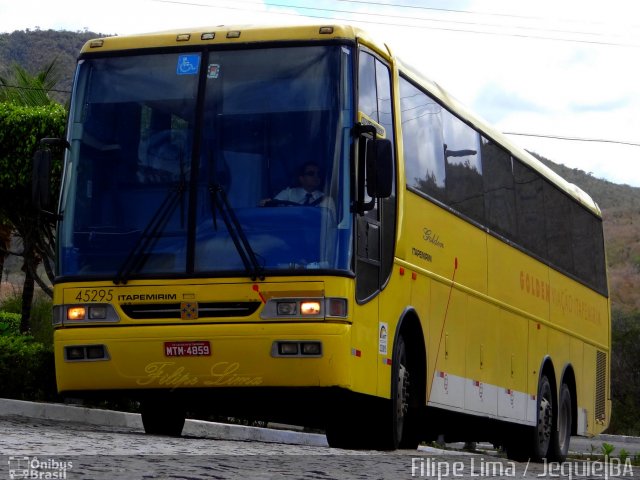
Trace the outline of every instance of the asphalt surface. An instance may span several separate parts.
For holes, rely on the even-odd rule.
[[[524,478],[586,478],[593,479],[640,478],[640,468],[617,464],[612,469],[602,468],[602,461],[587,463],[572,459],[561,466],[512,462],[497,455],[490,445],[478,444],[476,454],[461,452],[463,444],[450,444],[444,449],[422,446],[417,450],[401,450],[393,452],[352,451],[329,448],[324,435],[279,428],[263,428],[190,420],[186,421],[182,439],[145,435],[140,416],[136,414],[66,405],[0,399],[0,478],[62,478],[94,480],[118,478],[135,479],[164,478],[204,479],[215,478],[296,478],[343,479],[456,478],[489,477],[493,479]],[[623,449],[631,455],[640,454],[640,438],[602,435],[590,439],[572,438],[572,451],[587,454],[600,453],[603,443],[613,444],[615,456]]]

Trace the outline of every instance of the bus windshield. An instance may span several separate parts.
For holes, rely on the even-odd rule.
[[[165,275],[213,275],[282,274],[297,270],[349,270],[353,235],[352,230],[349,156],[353,109],[350,47],[318,45],[255,49],[136,54],[82,58],[78,66],[68,135],[71,148],[66,160],[61,206],[58,276],[92,275],[103,276],[125,282],[129,278]]]

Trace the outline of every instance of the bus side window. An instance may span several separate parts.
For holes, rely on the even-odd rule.
[[[400,78],[400,101],[406,175],[407,186],[418,190],[440,201],[445,201],[445,156],[442,121],[443,108],[426,94],[403,78]]]
[[[482,138],[482,158],[484,193],[484,201],[486,221],[487,226],[508,238],[514,238],[516,233],[515,194],[512,160],[511,154],[490,140]]]

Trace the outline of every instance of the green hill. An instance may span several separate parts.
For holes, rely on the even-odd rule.
[[[55,59],[60,79],[55,92],[52,92],[52,96],[61,103],[66,104],[69,98],[74,74],[76,59],[81,48],[87,40],[105,35],[92,32],[77,32],[46,30],[28,30],[0,34],[0,77],[11,78],[12,66],[17,64],[26,69],[29,73],[34,74],[42,70]]]

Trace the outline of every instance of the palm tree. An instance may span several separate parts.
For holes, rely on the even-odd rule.
[[[15,63],[13,67],[13,78],[0,77],[0,101],[12,103],[24,106],[38,106],[49,105],[56,102],[49,97],[49,92],[53,90],[60,78],[57,66],[57,59],[55,59],[42,70],[33,76],[21,66]]]

